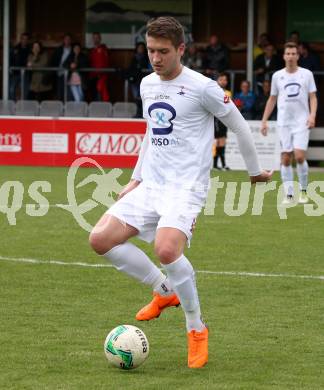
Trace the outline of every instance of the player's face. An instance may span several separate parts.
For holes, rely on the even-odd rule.
[[[178,75],[181,70],[181,58],[184,53],[185,45],[181,44],[178,48],[175,48],[172,43],[169,39],[161,38],[155,38],[147,35],[147,43],[148,55],[152,66],[154,71],[159,75],[162,80],[170,80],[174,78]]]
[[[284,52],[284,56],[283,57],[286,64],[286,66],[297,66],[297,64],[299,57],[297,50],[297,48],[286,48]]]

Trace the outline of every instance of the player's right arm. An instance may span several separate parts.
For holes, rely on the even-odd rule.
[[[261,125],[261,132],[265,137],[267,134],[267,127],[268,129],[267,122],[268,118],[270,117],[275,107],[277,100],[277,96],[271,95],[270,96],[267,101],[264,112]]]
[[[129,182],[120,193],[118,197],[118,199],[120,199],[128,193],[134,189],[141,183],[142,179],[141,173],[143,161],[147,150],[148,144],[148,140],[149,136],[148,133],[148,129],[147,127],[146,133],[143,139],[138,159],[135,167],[133,171],[131,179]]]

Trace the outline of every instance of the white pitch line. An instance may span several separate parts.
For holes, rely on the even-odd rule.
[[[279,274],[251,272],[219,271],[200,270],[196,270],[196,273],[216,275],[223,276],[231,276],[254,277],[277,278],[286,278],[301,279],[324,280],[324,275],[309,275],[287,274]],[[24,258],[14,258],[10,257],[0,256],[0,261],[4,261],[20,263],[41,264],[59,265],[66,266],[75,266],[93,268],[112,268],[113,266],[109,264],[98,263],[91,264],[93,263],[75,262],[68,262],[60,260],[47,260]]]

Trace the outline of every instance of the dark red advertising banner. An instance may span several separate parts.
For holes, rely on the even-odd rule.
[[[102,167],[110,167],[131,168],[135,165],[140,147],[146,128],[146,124],[144,120],[111,119],[107,120],[85,119],[75,119],[59,118],[55,119],[45,118],[22,118],[2,117],[0,121],[0,165],[60,166],[70,166],[75,159],[86,156],[95,159]]]

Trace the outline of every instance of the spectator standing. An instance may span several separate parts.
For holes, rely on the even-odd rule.
[[[210,38],[209,44],[206,49],[205,56],[204,67],[206,71],[207,76],[211,77],[217,73],[222,72],[228,68],[229,61],[228,58],[228,50],[226,46],[219,42],[218,36],[214,34]]]
[[[270,39],[268,34],[267,33],[263,33],[259,35],[257,44],[254,46],[253,51],[253,59],[255,60],[259,55],[264,53],[264,47],[269,44],[270,44]]]
[[[191,69],[195,70],[199,70],[202,69],[203,65],[203,61],[201,53],[197,50],[197,48],[195,44],[190,44],[192,45],[188,46],[186,50],[182,61],[184,65]]]
[[[296,30],[292,31],[291,31],[289,35],[288,40],[289,42],[293,42],[297,45],[299,45],[300,41],[300,32]]]
[[[247,80],[243,80],[241,83],[240,88],[240,92],[234,95],[234,102],[240,111],[242,115],[245,119],[249,120],[253,119],[254,113],[255,95],[250,89],[250,82]]]
[[[63,38],[63,44],[54,51],[51,61],[51,66],[55,67],[66,68],[67,62],[69,57],[72,52],[72,38],[70,34],[65,34]],[[64,100],[64,71],[62,70],[57,72],[56,84],[56,88],[58,99]]]
[[[50,91],[51,91],[52,87],[49,81],[48,75],[45,74],[44,71],[33,71],[31,77],[29,96],[30,99],[39,101],[46,100]],[[30,68],[35,68],[35,69],[48,66],[48,58],[47,54],[43,49],[41,42],[35,41],[32,46],[31,54],[28,56],[27,65]]]
[[[78,70],[81,68],[87,68],[88,64],[87,56],[83,52],[80,43],[75,43],[72,48],[72,52],[68,58],[66,62],[66,67],[70,70],[69,74],[68,81],[70,92],[72,96],[74,101],[79,102],[84,101],[85,76],[86,75]]]
[[[254,66],[256,77],[257,84],[261,93],[262,89],[262,84],[264,80],[271,80],[272,74],[275,71],[281,68],[282,62],[277,54],[275,54],[275,49],[273,45],[269,43],[264,48],[264,53],[260,55],[255,59]]]
[[[215,117],[214,120],[214,132],[216,147],[216,152],[214,158],[214,165],[213,163],[214,168],[218,169],[218,161],[220,158],[222,165],[222,170],[229,170],[229,168],[226,164],[225,159],[225,153],[227,133],[227,128],[219,119]],[[228,77],[226,73],[220,73],[217,78],[217,82],[224,91],[226,96],[225,99],[228,98],[228,103],[232,95],[231,91],[227,90],[228,82]]]
[[[136,46],[133,58],[131,63],[129,67],[126,72],[126,76],[129,81],[132,95],[137,105],[137,112],[136,117],[142,117],[142,106],[140,92],[140,84],[143,77],[149,73],[144,71],[150,69],[149,60],[147,52],[146,46],[143,42],[139,42]]]
[[[100,69],[109,67],[109,56],[108,49],[105,44],[101,44],[101,33],[95,32],[92,37],[94,46],[91,50],[89,56],[90,67]],[[108,78],[107,73],[99,72],[90,72],[90,85],[91,99],[97,101],[109,101],[109,93],[107,84]]]
[[[20,41],[15,47],[11,49],[10,54],[10,66],[23,67],[27,66],[28,57],[31,50],[31,46],[29,40],[30,38],[28,33],[23,33],[20,37]],[[17,88],[21,87],[21,76],[20,71],[10,71],[9,88],[9,100],[16,100]],[[27,71],[24,80],[24,96],[21,97],[26,100],[28,93],[28,79],[29,75]]]
[[[254,119],[258,120],[262,120],[263,114],[267,101],[270,96],[271,84],[269,80],[264,80],[262,84],[262,92],[257,95],[256,98],[254,106],[254,111],[255,115]],[[276,107],[273,112],[271,114],[269,118],[269,120],[276,120],[276,115],[277,111]]]

